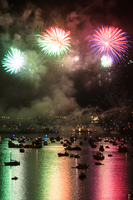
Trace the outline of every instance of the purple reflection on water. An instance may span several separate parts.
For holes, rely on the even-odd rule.
[[[93,190],[95,194],[96,200],[120,200],[125,200],[127,199],[128,189],[128,185],[127,166],[128,162],[127,164],[126,158],[127,154],[121,154],[116,151],[117,152],[114,152],[112,157],[108,157],[108,156],[107,152],[104,152],[105,158],[102,162],[104,164],[96,167],[98,168],[95,169],[95,176],[93,184],[94,189]]]

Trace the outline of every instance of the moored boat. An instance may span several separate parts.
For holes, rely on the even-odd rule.
[[[58,153],[58,156],[69,156],[69,153],[65,152],[66,153]]]
[[[86,174],[85,171],[83,171],[79,174],[79,178],[82,179],[86,178]]]
[[[4,162],[5,166],[15,166],[20,165],[20,161],[12,160],[9,162]]]
[[[104,155],[100,152],[97,152],[94,156],[93,154],[94,159],[99,160],[103,160],[104,159]]]
[[[124,153],[128,152],[128,150],[127,146],[124,145],[124,146],[119,145],[118,148],[118,152],[124,152]]]
[[[80,150],[82,149],[78,146],[73,147],[69,146],[68,146],[64,149],[67,150]]]
[[[88,164],[79,164],[75,167],[78,169],[87,169],[88,168]]]
[[[13,180],[17,180],[19,178],[15,176],[11,178]]]
[[[23,153],[25,152],[25,149],[24,148],[20,148],[20,152]]]
[[[103,164],[99,162],[95,162],[95,165],[103,165]]]
[[[99,150],[100,151],[104,151],[104,149],[103,145],[100,145]]]

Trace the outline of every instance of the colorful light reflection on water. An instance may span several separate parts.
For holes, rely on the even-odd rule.
[[[77,152],[81,157],[77,159],[68,157],[58,157],[57,153],[64,151],[64,148],[60,142],[51,143],[48,138],[48,145],[43,147],[42,149],[26,149],[24,153],[20,153],[18,149],[12,149],[12,155],[13,159],[20,160],[20,166],[3,166],[3,161],[10,159],[10,151],[7,146],[8,140],[3,141],[0,147],[0,160],[1,164],[0,183],[1,187],[0,196],[1,194],[0,200],[8,200],[30,200],[28,199],[36,200],[95,200],[126,200],[129,192],[133,185],[132,172],[133,159],[129,155],[128,153],[118,153],[117,146],[113,146],[112,144],[109,144],[110,148],[106,149],[103,153],[105,155],[105,159],[101,161],[104,165],[99,166],[95,165],[96,160],[93,159],[93,154],[95,154],[98,148],[101,143],[105,146],[107,144],[103,142],[97,144],[97,148],[91,148],[88,142],[82,139],[83,143],[82,150]],[[85,170],[87,175],[86,179],[82,180],[79,179],[79,170],[73,167],[78,163],[89,163],[89,168]],[[15,181],[10,178],[16,175],[19,179]],[[108,157],[108,154],[112,154],[114,157]],[[74,145],[79,143],[79,138]],[[6,147],[6,150],[3,149]]]
[[[99,199],[99,195],[100,196],[102,200],[111,199],[111,200],[116,199],[127,199],[128,188],[127,185],[128,185],[127,180],[127,164],[125,156],[125,154],[115,153],[113,157],[108,157],[107,153],[106,155],[106,159],[102,162],[105,163],[106,167],[100,166],[98,167],[97,176],[96,182],[101,184],[98,184],[98,191],[96,194],[97,199]],[[123,194],[122,190],[126,192]]]

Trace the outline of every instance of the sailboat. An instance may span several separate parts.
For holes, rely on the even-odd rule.
[[[10,161],[8,162],[4,162],[5,166],[15,166],[20,165],[20,161],[12,160],[11,157],[11,150],[10,153]]]

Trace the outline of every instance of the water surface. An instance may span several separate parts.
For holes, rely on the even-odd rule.
[[[9,138],[4,138],[0,147],[0,200],[5,200],[76,200],[126,200],[131,189],[133,185],[133,175],[132,171],[133,165],[133,158],[129,155],[132,151],[131,141],[129,140],[127,145],[128,145],[130,151],[127,153],[119,153],[116,146],[108,142],[104,142],[103,138],[101,142],[97,142],[97,148],[91,148],[88,142],[88,140],[84,140],[84,136],[78,139],[72,144],[73,146],[78,145],[81,140],[83,141],[82,150],[77,152],[80,156],[80,158],[63,157],[58,157],[58,152],[64,152],[64,148],[62,144],[58,141],[51,143],[48,136],[48,145],[44,146],[40,149],[25,149],[25,153],[20,153],[18,148],[14,148],[8,149],[8,142]],[[98,151],[100,144],[103,144],[105,151],[103,153],[106,158],[102,161],[103,165],[95,165],[96,160],[94,160],[93,155]],[[86,163],[90,165],[86,171],[85,169],[87,175],[86,179],[79,179],[79,174],[81,170],[74,168],[78,163]],[[10,156],[14,159],[20,161],[20,166],[4,166],[4,161],[10,161]],[[10,179],[15,176],[19,177],[17,181]],[[105,148],[106,144],[111,148]],[[69,151],[70,154],[77,151]],[[112,154],[112,157],[108,157],[108,154]]]

